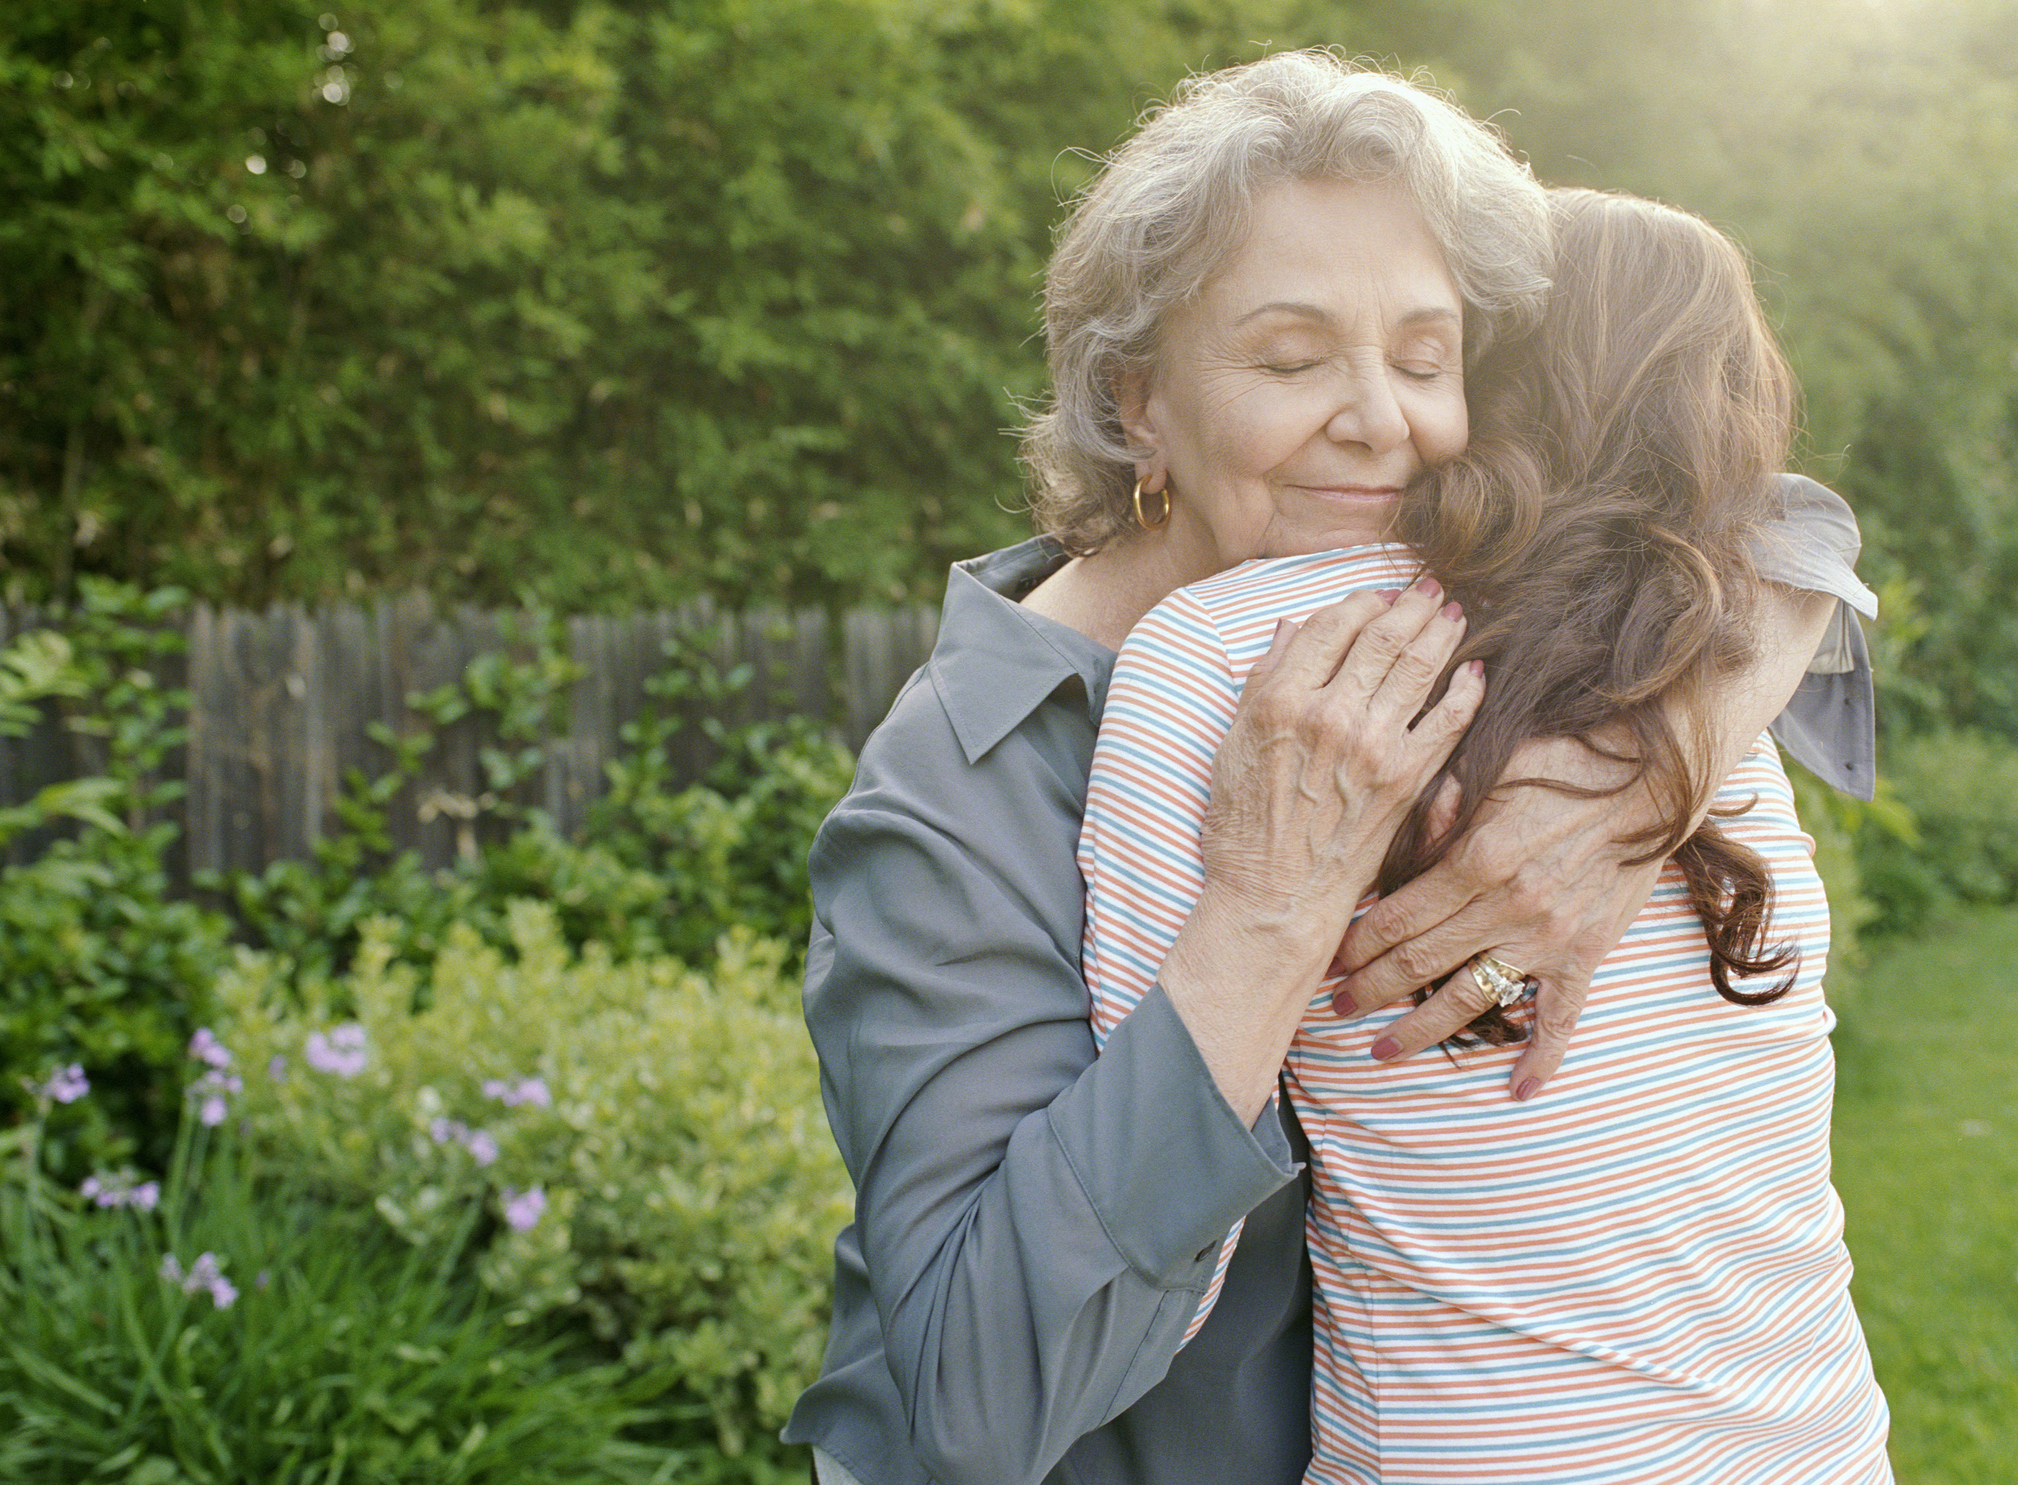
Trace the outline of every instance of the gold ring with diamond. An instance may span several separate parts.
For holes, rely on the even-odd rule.
[[[1479,988],[1501,1009],[1509,1008],[1525,997],[1529,990],[1530,981],[1526,973],[1489,954],[1481,952],[1467,961],[1466,968]]]

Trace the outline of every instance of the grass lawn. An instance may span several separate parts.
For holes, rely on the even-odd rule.
[[[1848,1242],[1856,1264],[1855,1296],[1893,1416],[1892,1455],[1899,1485],[2014,1485],[2018,1480],[2018,1044],[2018,912],[2008,910],[1956,919],[1927,938],[1878,954],[1841,999],[1838,1094],[1834,1124],[1834,1178],[1846,1208]]]

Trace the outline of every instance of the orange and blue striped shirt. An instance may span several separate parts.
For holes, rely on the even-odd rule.
[[[1828,1167],[1833,1068],[1821,976],[1828,952],[1827,904],[1776,753],[1765,739],[1718,791],[1718,806],[1752,805],[1723,828],[1764,856],[1774,881],[1772,932],[1801,955],[1794,989],[1767,1007],[1736,1007],[1714,993],[1704,932],[1672,863],[1618,948],[1600,965],[1569,1056],[1541,1099],[1518,1105],[1505,1092],[1515,1047],[1431,1052],[1386,1065],[1367,1051],[1407,1003],[1348,1023],[1329,1014],[1332,980],[1319,985],[1287,1058],[1285,1084],[1313,1147],[1307,1234],[1317,1286],[1312,1481],[1325,1485],[1709,1485],[1877,1485],[1888,1480],[1887,1417],[1848,1293],[1850,1265]],[[1083,963],[1100,1040],[1141,1000],[1203,886],[1199,844],[1215,750],[1231,722],[1243,682],[1283,617],[1298,620],[1355,589],[1405,584],[1421,570],[1410,552],[1391,545],[1247,564],[1175,594],[1140,624],[1119,656],[1095,755],[1080,852],[1088,893]],[[1234,1229],[1193,1327],[1208,1313],[1239,1233]]]

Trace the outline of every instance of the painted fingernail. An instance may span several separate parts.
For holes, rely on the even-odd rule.
[[[1382,589],[1376,591],[1375,596],[1391,606],[1400,595],[1401,589]]]
[[[1514,1092],[1515,1101],[1527,1102],[1539,1090],[1540,1084],[1537,1079],[1530,1077],[1521,1082]]]
[[[1461,619],[1463,615],[1463,608],[1461,603],[1454,601],[1447,605],[1441,610],[1442,616],[1446,619],[1454,621]]]
[[[1424,576],[1415,583],[1415,589],[1425,597],[1433,600],[1441,595],[1442,590],[1439,583],[1432,577]]]
[[[1376,1061],[1387,1061],[1397,1056],[1402,1050],[1399,1043],[1390,1037],[1382,1037],[1374,1042],[1369,1049],[1370,1056]]]
[[[1469,671],[1476,677],[1482,677],[1486,671],[1482,660],[1474,659],[1468,663]]]

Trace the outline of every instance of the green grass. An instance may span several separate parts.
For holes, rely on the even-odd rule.
[[[1834,1142],[1835,1180],[1846,1207],[1848,1243],[1856,1263],[1855,1297],[1893,1414],[1892,1455],[1899,1485],[2009,1485],[2018,1482],[2018,1054],[2018,911],[2006,910],[1953,919],[1930,935],[1877,954],[1842,998]]]

